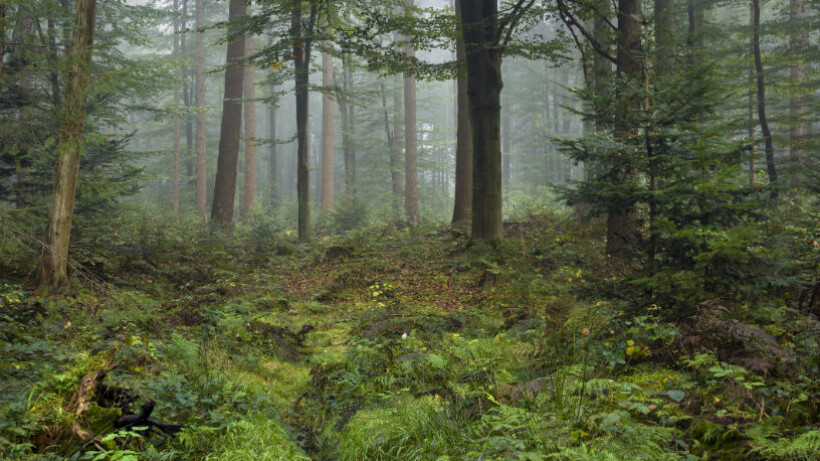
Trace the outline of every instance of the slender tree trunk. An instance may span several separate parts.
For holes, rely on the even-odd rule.
[[[807,114],[807,110],[803,93],[805,90],[801,87],[806,81],[808,67],[805,54],[808,47],[808,37],[806,31],[806,9],[804,0],[790,0],[790,6],[789,15],[791,31],[789,35],[790,62],[790,82],[793,87],[790,94],[789,103],[789,110],[791,121],[789,129],[789,138],[791,162],[796,174],[802,165],[805,152],[803,145],[807,132],[805,118]]]
[[[275,101],[272,101],[268,108],[268,134],[271,141],[269,145],[268,176],[269,203],[272,209],[276,210],[279,206],[279,177],[277,153],[277,106]],[[276,95],[276,85],[271,85],[270,90],[272,96]]]
[[[207,124],[205,108],[205,67],[204,44],[204,34],[201,30],[204,26],[204,0],[196,0],[196,16],[195,20],[197,31],[196,37],[197,45],[196,57],[195,102],[197,108],[196,113],[196,206],[199,217],[203,222],[207,220]]]
[[[456,42],[456,58],[459,64],[459,70],[456,80],[456,149],[455,172],[455,185],[454,204],[452,222],[456,223],[469,221],[471,212],[472,198],[473,158],[472,135],[470,123],[470,115],[468,95],[468,88],[465,43],[459,20],[459,31]],[[462,4],[463,0],[455,0],[455,12],[457,16],[461,17]]]
[[[618,13],[619,34],[617,40],[617,50],[616,63],[618,82],[618,98],[624,102],[619,104],[620,112],[616,119],[616,136],[627,139],[637,131],[633,121],[636,110],[640,110],[640,102],[634,89],[635,81],[642,71],[640,57],[642,53],[641,44],[641,26],[639,21],[641,5],[640,0],[619,0]],[[607,255],[619,258],[627,258],[632,255],[637,234],[637,226],[635,214],[636,205],[633,198],[609,210],[607,224]],[[635,173],[627,158],[632,153],[624,152],[620,161],[616,161],[612,168],[618,184],[625,184],[634,180]]]
[[[227,66],[225,76],[225,84],[217,166],[211,214],[213,226],[224,230],[230,230],[233,225],[233,220],[242,116],[243,78],[244,68],[241,62],[244,54],[245,46],[245,38],[243,34],[236,34],[230,39],[227,49]],[[245,15],[247,9],[243,1],[231,1],[229,5],[229,22],[233,23]],[[232,29],[228,34],[233,34]]]
[[[468,94],[473,142],[473,168],[472,237],[495,246],[503,237],[502,208],[502,184],[500,130],[500,96],[503,85],[501,72],[502,52],[498,43],[498,5],[496,0],[476,0],[469,5],[463,4],[461,11],[468,77]]]
[[[179,114],[180,94],[180,86],[182,78],[181,71],[181,67],[175,72],[174,93],[174,108],[173,123],[174,127],[173,150],[173,199],[172,208],[175,215],[179,214],[180,202],[180,120]],[[180,59],[179,19],[174,17],[173,22],[174,27],[173,48],[174,46],[173,55],[176,60]],[[174,0],[173,7],[174,15],[178,14],[178,0]]]
[[[96,0],[78,0],[76,6],[76,26],[73,33],[73,45],[70,55],[71,60],[67,78],[65,110],[62,119],[62,129],[58,146],[58,157],[47,230],[47,244],[44,248],[41,284],[58,287],[67,283],[67,267],[70,236],[75,201],[80,159],[84,144],[84,132],[88,89],[90,81],[90,72],[96,13]]]
[[[392,182],[394,198],[394,209],[398,217],[400,211],[404,188],[403,179],[403,165],[401,161],[401,157],[402,151],[401,142],[404,136],[403,129],[403,123],[400,114],[403,114],[403,110],[402,91],[397,89],[394,93],[393,148],[391,155],[391,162]]]
[[[343,125],[342,130],[344,157],[346,193],[348,199],[354,198],[356,194],[356,151],[354,143],[355,134],[354,131],[355,124],[353,118],[354,114],[353,105],[346,100],[353,89],[353,79],[351,66],[348,61],[350,57],[343,57],[343,89],[342,93],[339,97]],[[383,81],[381,81],[380,86],[383,110],[385,110],[385,123],[388,124],[387,120],[386,104]],[[388,128],[388,148],[392,149],[391,139]]]
[[[332,96],[332,89],[334,85],[332,55],[325,50],[322,54],[323,77],[322,112],[322,147],[321,172],[322,176],[321,185],[321,208],[326,211],[332,210],[334,198],[334,141],[335,137],[334,117],[335,105]],[[332,46],[332,41],[325,41],[324,46],[328,48]]]
[[[752,0],[753,16],[753,50],[756,73],[758,118],[759,118],[761,129],[764,139],[767,170],[770,186],[770,195],[772,199],[776,199],[779,193],[778,188],[779,188],[778,177],[775,162],[772,136],[766,114],[765,84],[764,77],[764,70],[762,62],[760,47],[760,13],[759,0]]]
[[[308,124],[309,96],[309,73],[311,46],[309,36],[312,32],[314,22],[316,14],[316,4],[311,1],[311,11],[306,32],[302,29],[302,2],[296,1],[292,13],[292,36],[294,40],[293,51],[295,71],[296,120],[298,145],[297,150],[297,190],[298,212],[298,233],[300,241],[307,242],[311,239],[310,218],[309,163],[309,128]]]
[[[416,82],[414,73],[409,73],[404,76],[404,104],[405,160],[405,216],[409,225],[416,228],[420,222],[420,217],[418,191],[417,148],[416,90]],[[404,47],[404,54],[410,58],[415,58],[415,50],[411,44],[407,43]],[[409,6],[414,6],[414,0],[405,0]]]
[[[510,185],[511,163],[510,159],[511,145],[511,126],[512,110],[508,110],[506,115],[502,116],[503,125],[502,126],[503,137],[502,156],[502,185],[504,189],[505,199],[508,197]]]
[[[191,77],[191,69],[187,66],[187,59],[182,67],[182,97],[185,108],[185,117],[184,121],[185,125],[186,147],[185,151],[186,183],[189,187],[196,189],[195,166],[195,161],[193,149],[195,140],[193,131],[192,108],[195,104],[195,90],[192,86]],[[188,8],[189,0],[181,0],[182,11],[181,18],[181,30],[187,30]],[[188,57],[188,47],[187,34],[181,34],[181,56]]]
[[[749,35],[749,53],[750,61],[748,73],[749,90],[748,95],[748,110],[749,126],[748,130],[749,144],[749,183],[750,187],[754,187],[756,183],[756,147],[755,136],[756,132],[755,111],[756,107],[755,100],[756,86],[754,56],[754,20],[755,14],[753,5],[750,1],[749,8],[749,21],[751,32]]]
[[[3,85],[4,60],[6,44],[6,20],[7,6],[4,2],[0,6],[0,95],[2,95]],[[54,24],[51,21],[50,24]]]
[[[251,219],[256,205],[257,187],[257,167],[256,122],[255,79],[255,67],[250,58],[254,52],[253,37],[249,36],[245,40],[245,56],[246,62],[244,66],[243,84],[244,102],[244,136],[245,140],[244,159],[243,217],[246,221]],[[250,14],[250,5],[246,14]]]

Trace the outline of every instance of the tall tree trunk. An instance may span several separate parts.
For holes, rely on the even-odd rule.
[[[186,184],[190,187],[196,189],[195,166],[194,149],[194,136],[192,114],[192,107],[196,104],[194,100],[195,96],[195,90],[192,86],[191,77],[191,70],[187,64],[187,60],[184,59],[182,69],[182,97],[185,108],[185,126],[186,146],[185,150]],[[188,6],[189,0],[182,0],[181,5],[182,9],[181,18],[181,30],[187,30],[188,10]],[[180,50],[183,57],[188,57],[188,47],[187,34],[181,34],[181,46]]]
[[[343,57],[343,83],[342,94],[338,97],[340,104],[340,111],[342,116],[343,130],[342,136],[343,142],[346,193],[348,199],[354,198],[356,194],[356,152],[354,142],[355,135],[354,130],[355,124],[353,119],[354,115],[353,104],[349,103],[347,99],[353,90],[353,85],[352,70],[349,61],[350,57]],[[386,127],[388,130],[388,149],[392,152],[392,140],[389,131],[389,127],[386,109],[386,103],[384,85],[383,81],[380,81],[380,87]]]
[[[268,108],[268,134],[271,141],[269,145],[268,178],[269,203],[272,209],[277,209],[279,205],[279,168],[277,154],[277,104],[273,99]],[[271,96],[275,98],[276,92],[276,86],[272,84],[270,87]]]
[[[311,239],[310,218],[309,163],[309,128],[308,124],[309,96],[309,72],[311,48],[311,41],[309,37],[312,31],[316,13],[317,4],[311,1],[311,11],[307,29],[303,31],[302,20],[302,2],[296,1],[292,13],[292,29],[291,34],[294,40],[293,51],[295,70],[295,77],[296,119],[298,144],[297,151],[297,190],[298,212],[298,233],[300,241],[307,242]]]
[[[175,72],[174,93],[174,104],[173,127],[174,131],[173,146],[173,197],[172,210],[175,215],[179,213],[180,203],[180,121],[179,113],[180,95],[180,86],[182,78],[181,67]],[[178,13],[178,0],[174,0],[173,7],[173,11],[175,16],[173,20],[174,31],[173,44],[173,56],[178,61],[180,57],[179,20],[176,16]]]
[[[454,205],[452,223],[466,222],[470,217],[472,201],[473,153],[468,94],[468,88],[465,47],[463,34],[460,26],[461,20],[459,19],[459,31],[456,42],[456,57],[459,69],[456,80],[456,144]],[[461,17],[462,4],[463,0],[455,0],[455,12],[457,16]]]
[[[88,89],[90,80],[90,71],[96,12],[96,0],[78,0],[76,6],[76,26],[74,30],[66,88],[65,112],[62,118],[62,130],[59,136],[58,157],[47,230],[47,243],[43,252],[43,267],[41,275],[41,284],[58,287],[66,283],[69,243],[76,193],[80,156],[84,146],[84,132]]]
[[[404,75],[404,104],[405,148],[405,216],[409,225],[416,228],[420,222],[418,189],[417,154],[417,130],[416,107],[416,84],[415,75],[411,72]],[[415,58],[415,50],[410,43],[405,43],[404,52],[408,58]],[[409,6],[414,6],[414,0],[405,0]]]
[[[332,89],[334,84],[333,73],[333,63],[331,54],[323,50],[322,55],[323,76],[322,113],[322,125],[321,192],[321,208],[327,211],[332,210],[334,198],[334,141],[335,137],[334,114],[335,109],[332,94]],[[329,49],[332,45],[332,41],[325,41],[324,46]]]
[[[789,129],[789,140],[791,162],[796,174],[802,165],[805,152],[803,144],[807,131],[805,119],[807,112],[802,86],[806,81],[808,67],[805,54],[808,47],[808,38],[806,30],[806,10],[804,0],[790,0],[789,19],[791,30],[789,37],[790,65],[789,71],[790,75],[790,82],[793,87],[790,93],[789,104],[789,110],[791,121]]]
[[[227,52],[223,106],[217,166],[211,214],[213,227],[228,230],[232,229],[236,186],[242,115],[243,79],[244,68],[242,62],[245,46],[245,38],[243,34],[234,34],[235,30],[229,30],[229,34],[233,36],[228,43]],[[229,22],[235,25],[235,21],[245,15],[246,9],[244,2],[232,0],[229,4]]]
[[[635,133],[634,118],[636,110],[640,110],[640,102],[634,88],[635,81],[642,71],[640,59],[641,53],[641,25],[639,21],[641,4],[640,0],[619,0],[618,13],[618,30],[616,63],[618,82],[618,98],[624,102],[619,104],[620,112],[616,118],[615,135],[627,139]],[[627,258],[631,256],[637,234],[637,227],[635,215],[636,204],[633,198],[609,210],[607,224],[607,254],[619,258]],[[629,152],[623,152],[621,160],[612,165],[614,175],[618,184],[625,184],[635,180],[635,173],[628,160]]]
[[[511,149],[511,126],[512,110],[508,110],[507,114],[502,117],[503,146],[502,147],[502,186],[504,190],[505,198],[507,198],[509,194],[511,175],[511,161],[510,157]]]
[[[2,95],[3,85],[2,86],[3,78],[4,64],[4,60],[6,44],[6,20],[7,6],[4,1],[4,3],[0,4],[0,95]]]
[[[401,160],[401,156],[402,150],[401,143],[404,137],[402,120],[400,116],[403,112],[402,91],[397,89],[393,95],[394,110],[393,131],[393,149],[391,152],[391,164],[393,196],[394,209],[399,216],[403,195],[403,166]]]
[[[753,16],[753,50],[756,74],[758,116],[760,123],[761,129],[764,139],[767,170],[770,186],[770,197],[775,200],[778,196],[778,192],[779,185],[775,162],[772,136],[766,114],[764,70],[762,62],[760,47],[760,13],[759,0],[752,0]]]
[[[658,76],[664,76],[670,73],[674,65],[675,49],[675,40],[676,34],[675,25],[674,6],[672,0],[654,0],[655,30],[655,57],[657,73]]]
[[[207,123],[205,109],[205,68],[204,45],[204,34],[201,30],[204,26],[204,0],[196,0],[195,24],[197,29],[196,40],[197,41],[195,83],[196,125],[196,206],[198,215],[204,222],[207,218]]]
[[[501,71],[502,51],[498,41],[498,5],[496,0],[476,0],[468,5],[462,4],[461,17],[466,53],[468,79],[468,94],[473,142],[473,190],[471,230],[473,238],[495,246],[502,238],[502,186],[500,130],[500,96],[503,85]]]
[[[245,40],[245,60],[243,82],[244,104],[244,135],[245,139],[244,160],[243,216],[246,221],[251,219],[256,204],[257,188],[257,160],[256,137],[256,112],[255,89],[255,67],[250,58],[254,52],[253,38],[249,35]],[[250,14],[250,5],[246,14]]]
[[[749,183],[750,187],[754,187],[756,183],[756,146],[755,139],[756,129],[755,114],[756,106],[755,102],[756,84],[754,58],[754,19],[755,15],[754,6],[750,1],[749,8],[749,22],[750,26],[749,43],[749,54],[750,60],[748,74],[749,89],[748,96],[748,113],[749,125],[748,129],[749,145]]]

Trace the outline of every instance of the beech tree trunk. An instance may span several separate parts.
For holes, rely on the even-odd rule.
[[[66,85],[65,113],[62,122],[62,130],[59,135],[58,156],[47,229],[47,243],[43,251],[43,266],[41,276],[41,283],[52,287],[58,287],[67,283],[67,266],[69,245],[79,170],[80,156],[84,146],[84,131],[86,116],[87,97],[90,80],[90,71],[96,14],[96,0],[76,0],[76,26],[73,32],[73,44],[70,54],[70,61]]]
[[[416,89],[416,82],[414,73],[404,75],[404,104],[405,148],[405,216],[410,227],[417,227],[420,222],[420,217],[418,193],[417,148]],[[404,47],[404,54],[410,58],[415,57],[415,49],[408,42]],[[414,0],[406,0],[409,6],[414,6]]]
[[[498,5],[496,0],[476,0],[468,4],[462,4],[461,15],[466,54],[468,81],[468,94],[473,143],[473,179],[472,220],[471,226],[473,239],[496,245],[502,238],[502,184],[500,130],[500,96],[503,85],[501,71],[502,50],[498,43]]]
[[[472,199],[473,153],[468,94],[468,87],[466,63],[466,54],[463,34],[460,26],[456,42],[456,58],[459,64],[459,70],[456,80],[457,95],[456,106],[456,148],[455,171],[455,190],[452,223],[466,222],[470,218]],[[460,18],[463,0],[455,0],[455,12]]]
[[[227,48],[227,66],[225,74],[225,84],[217,166],[211,214],[212,223],[215,228],[230,230],[233,225],[233,220],[242,116],[243,79],[244,69],[242,63],[245,47],[245,38],[243,34],[233,34],[233,30],[228,32],[232,35]],[[246,7],[242,1],[231,1],[229,5],[229,22],[233,22],[245,15]]]
[[[756,74],[758,118],[760,122],[761,130],[764,138],[766,165],[767,163],[767,173],[770,185],[770,197],[775,200],[778,196],[778,178],[774,156],[773,141],[766,113],[764,70],[762,62],[760,46],[760,13],[759,0],[752,0],[753,18],[753,50]]]
[[[180,135],[181,131],[179,114],[180,94],[180,86],[182,78],[181,67],[175,73],[174,91],[173,120],[173,176],[172,180],[173,184],[173,195],[172,210],[174,214],[178,214],[180,206]],[[174,58],[178,60],[180,56],[179,21],[178,18],[174,17],[173,22],[174,33],[173,42],[173,52]],[[178,13],[178,0],[174,0],[173,7],[173,11],[175,15]]]
[[[321,188],[321,208],[326,211],[332,210],[334,198],[334,141],[335,137],[334,128],[334,102],[332,96],[332,88],[334,84],[332,55],[326,51],[322,52],[323,82],[324,91],[322,97],[322,123]],[[326,41],[323,45],[328,48],[332,46],[332,42]]]
[[[249,35],[245,40],[245,60],[243,82],[244,106],[244,136],[245,140],[244,159],[243,215],[244,220],[250,220],[256,205],[257,187],[257,163],[256,134],[256,114],[254,65],[250,59],[254,52],[253,38]],[[250,15],[250,5],[246,13]]]
[[[198,31],[196,35],[197,44],[196,59],[195,89],[196,119],[196,207],[198,215],[203,221],[207,221],[207,127],[206,114],[204,110],[205,102],[205,70],[204,47],[204,33],[200,31],[204,26],[204,0],[196,0],[195,24]]]
[[[636,110],[640,110],[640,101],[635,91],[636,79],[641,75],[642,67],[640,59],[642,54],[640,16],[641,0],[619,0],[618,13],[618,31],[616,65],[618,82],[617,97],[622,101],[619,105],[620,111],[616,118],[615,131],[616,136],[627,139],[635,133],[634,118]],[[614,257],[625,259],[632,256],[637,236],[637,227],[635,213],[636,205],[633,198],[625,198],[619,205],[609,210],[607,224],[607,254]],[[625,184],[635,180],[635,173],[628,160],[633,152],[622,152],[620,161],[611,166],[618,185]]]

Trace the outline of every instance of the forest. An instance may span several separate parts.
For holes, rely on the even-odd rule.
[[[170,461],[175,460],[705,460],[820,460],[820,0],[0,0],[0,460]]]

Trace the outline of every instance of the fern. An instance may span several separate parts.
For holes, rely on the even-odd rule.
[[[759,448],[756,450],[771,459],[792,460],[820,460],[820,430],[812,430],[801,435],[793,439],[784,439]]]

